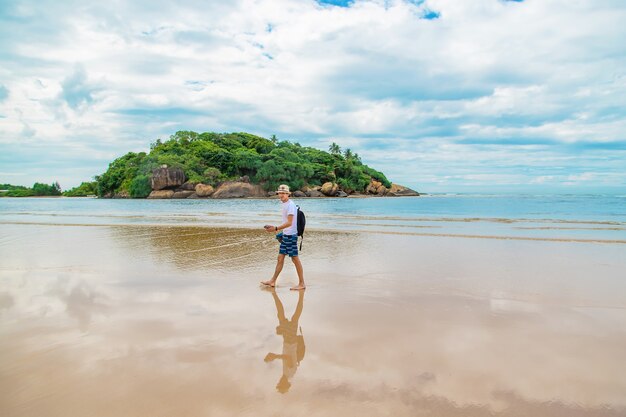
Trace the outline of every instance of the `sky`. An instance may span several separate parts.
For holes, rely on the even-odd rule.
[[[364,163],[385,173],[391,181],[425,192],[626,192],[626,24],[626,3],[622,0],[367,0],[340,1],[288,0],[180,1],[0,0],[0,182],[30,186],[35,182],[58,182],[66,190],[105,172],[110,162],[128,152],[148,151],[150,143],[184,129],[200,132],[249,132],[327,150],[332,141],[359,154]]]

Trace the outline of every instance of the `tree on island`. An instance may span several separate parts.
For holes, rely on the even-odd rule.
[[[84,182],[70,190],[63,192],[63,196],[72,197],[80,197],[93,196],[97,194],[97,182]]]
[[[340,155],[341,153],[341,149],[338,144],[337,144],[334,142],[329,146],[329,150],[332,155]]]

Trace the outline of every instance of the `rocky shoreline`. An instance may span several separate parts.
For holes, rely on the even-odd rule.
[[[236,181],[225,181],[214,186],[207,184],[187,181],[182,169],[162,167],[153,171],[151,178],[151,186],[152,190],[146,198],[151,199],[198,199],[207,198],[218,199],[241,198],[271,198],[276,196],[274,191],[267,192],[258,184],[251,183],[249,178],[245,176],[240,178]],[[318,186],[309,186],[293,191],[292,195],[297,198],[360,197],[384,197],[419,196],[419,193],[409,188],[393,183],[389,189],[380,182],[372,180],[363,193],[355,192],[347,192],[341,189],[339,185],[330,181]],[[113,195],[105,195],[104,198],[131,198],[127,191]]]

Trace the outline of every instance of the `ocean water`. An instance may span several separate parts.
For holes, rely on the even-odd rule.
[[[307,215],[307,229],[450,236],[473,238],[498,238],[579,241],[596,241],[602,243],[626,243],[626,195],[540,195],[518,194],[434,194],[421,197],[293,199]],[[84,225],[190,225],[220,227],[258,227],[279,222],[279,201],[274,199],[186,200],[119,200],[88,198],[0,198],[0,224],[61,224]]]

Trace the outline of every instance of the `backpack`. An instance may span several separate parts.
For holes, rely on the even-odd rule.
[[[302,237],[302,239],[300,243],[300,250],[302,250],[302,243],[306,222],[306,218],[304,212],[301,211],[299,206],[297,206],[297,236]]]

